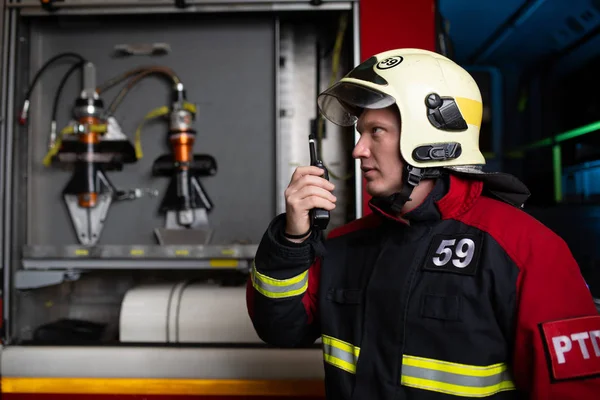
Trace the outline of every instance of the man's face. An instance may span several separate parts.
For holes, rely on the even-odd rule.
[[[357,129],[360,134],[360,138],[352,153],[353,158],[360,159],[362,171],[366,181],[366,190],[372,197],[383,196],[388,196],[400,190],[402,186],[402,174],[404,164],[401,158],[399,147],[401,124],[400,117],[394,105],[385,109],[371,110],[366,109],[361,115],[357,123]]]

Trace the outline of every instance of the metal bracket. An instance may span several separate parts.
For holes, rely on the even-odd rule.
[[[59,9],[53,4],[57,1],[63,1],[61,0],[40,0],[41,5],[43,9],[49,12],[53,12],[57,10]]]
[[[186,210],[189,214],[187,217],[193,222],[190,228],[181,225],[180,222],[182,211],[167,211],[165,223],[165,228],[155,228],[155,235],[160,245],[179,245],[183,244],[192,245],[208,245],[212,239],[214,232],[208,221],[206,209],[194,209],[192,210]]]
[[[19,290],[35,289],[38,288],[51,286],[63,283],[65,281],[74,281],[79,279],[81,275],[81,272],[76,270],[68,270],[40,271],[20,270],[15,273],[15,288]]]
[[[97,204],[94,208],[87,209],[79,207],[77,196],[66,194],[64,198],[67,206],[80,243],[88,245],[95,245],[100,238],[112,199],[113,193],[109,192],[98,195]]]
[[[157,56],[166,55],[170,53],[171,49],[170,45],[166,43],[152,43],[150,44],[119,44],[114,47],[114,52],[115,56]]]
[[[315,10],[322,11],[350,11],[359,0],[269,0],[262,1],[250,0],[228,0],[218,1],[196,0],[68,0],[20,0],[12,2],[7,2],[7,8],[21,9],[20,16],[37,16],[48,17],[54,14],[48,11],[59,12],[63,15],[119,15],[140,12],[145,14],[150,13],[159,13],[163,14],[175,12],[184,13],[209,13],[234,11],[253,12],[266,12],[271,13]],[[44,2],[55,4],[50,8],[49,4],[44,7]]]

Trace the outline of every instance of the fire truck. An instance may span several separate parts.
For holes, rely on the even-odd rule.
[[[268,346],[256,335],[246,309],[245,284],[258,245],[271,219],[285,210],[284,191],[296,166],[309,164],[308,135],[316,138],[318,153],[335,182],[337,202],[328,231],[369,213],[359,164],[349,156],[358,136],[354,129],[334,126],[318,115],[316,95],[371,55],[391,48],[410,47],[437,51],[457,61],[473,74],[482,90],[484,110],[480,142],[489,170],[505,170],[521,177],[538,195],[528,210],[567,239],[596,298],[600,293],[593,263],[598,259],[594,221],[583,207],[563,207],[584,198],[593,201],[598,186],[589,184],[599,169],[591,133],[598,130],[595,97],[585,95],[585,107],[573,100],[589,85],[576,80],[597,74],[591,61],[598,49],[599,2],[504,1],[382,0],[6,0],[0,9],[2,56],[0,86],[0,249],[2,270],[0,375],[2,399],[181,399],[324,399],[323,358],[320,341],[303,348],[285,349]]]
[[[0,9],[2,29],[0,171],[2,223],[2,347],[0,355],[1,394],[5,399],[230,398],[324,398],[323,358],[319,343],[306,348],[282,349],[266,346],[254,331],[245,306],[245,283],[258,243],[270,219],[284,210],[283,192],[295,167],[308,162],[308,134],[317,134],[321,154],[338,183],[337,196],[344,199],[332,217],[330,229],[362,216],[366,200],[357,166],[348,156],[356,133],[323,123],[317,113],[315,95],[362,60],[389,47],[435,48],[434,1],[336,0],[186,0],[110,0],[7,0]]]

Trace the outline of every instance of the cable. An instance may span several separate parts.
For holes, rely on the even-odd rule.
[[[136,157],[139,161],[143,156],[141,141],[141,132],[145,123],[155,118],[161,117],[169,114],[170,111],[168,106],[163,106],[155,109],[151,111],[144,117],[142,121],[138,126],[135,132],[134,145]]]
[[[63,76],[55,93],[52,109],[50,130],[49,137],[49,149],[53,148],[56,142],[57,138],[57,117],[58,105],[60,101],[60,97],[68,79],[77,69],[81,70],[87,61],[81,60],[70,67],[70,68]],[[79,84],[82,88],[83,83]],[[82,77],[83,80],[83,74]]]
[[[55,122],[57,118],[57,112],[58,106],[62,92],[66,83],[69,78],[77,69],[81,70],[86,62],[87,61],[83,60],[75,64],[71,66],[71,67],[64,75],[60,82],[54,97],[53,104],[52,112],[51,116],[52,116],[51,120]]]
[[[50,59],[39,69],[34,78],[27,91],[25,99],[29,99],[34,88],[37,82],[41,76],[50,65],[56,61],[62,58],[71,57],[76,57],[81,63],[86,60],[80,55],[76,53],[66,52],[68,53],[62,53],[55,56]]]
[[[100,94],[117,85],[123,81],[129,79],[127,83],[119,92],[107,108],[105,114],[107,116],[114,115],[117,109],[131,89],[145,78],[157,74],[166,79],[175,86],[181,85],[181,80],[171,68],[160,66],[147,66],[132,69],[108,80],[97,87],[96,92]],[[141,132],[145,123],[152,119],[164,116],[169,114],[170,110],[168,106],[164,106],[153,110],[147,114],[137,128],[135,134],[135,146],[136,156],[139,160],[143,157],[141,142]],[[195,105],[184,101],[183,107],[194,114],[196,113]]]
[[[68,52],[64,52],[56,55],[45,62],[35,75],[27,90],[23,104],[22,110],[20,114],[19,121],[20,125],[25,125],[28,115],[30,100],[31,95],[38,81],[41,77],[44,72],[55,62],[62,58],[72,57],[76,58],[80,62],[84,62],[85,60],[82,56],[76,53]]]
[[[167,76],[172,79],[173,84],[181,83],[177,78],[177,80],[173,79],[173,75],[165,74],[165,71],[152,69],[137,74],[135,77],[131,78],[127,85],[123,87],[116,97],[113,100],[107,109],[107,115],[113,115],[121,102],[123,101],[125,97],[133,87],[145,78],[155,74],[160,74],[163,76]]]
[[[96,92],[100,94],[111,88],[115,86],[124,80],[130,77],[146,70],[146,67],[139,67],[141,68],[136,68],[128,71],[115,77],[110,79],[97,87]]]
[[[117,85],[123,81],[129,78],[128,84],[121,89],[121,90],[113,100],[107,109],[106,115],[113,115],[120,104],[132,88],[143,79],[151,75],[157,74],[169,80],[175,86],[182,82],[171,68],[160,66],[147,66],[133,69],[108,80],[96,88],[98,95]]]
[[[98,94],[102,93],[111,88],[115,86],[125,80],[135,75],[148,71],[153,71],[160,72],[172,79],[174,84],[177,84],[181,82],[179,78],[174,72],[173,70],[167,67],[157,66],[146,66],[129,70],[122,74],[110,79],[99,86],[98,86],[97,90]]]

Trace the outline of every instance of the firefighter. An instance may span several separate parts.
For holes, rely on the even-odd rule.
[[[478,145],[482,111],[481,93],[472,77],[456,63],[436,53],[417,49],[397,49],[377,54],[359,65],[317,98],[320,111],[327,120],[342,126],[355,126],[360,135],[352,156],[360,161],[373,213],[331,231],[326,239],[310,226],[309,211],[315,207],[335,210],[334,185],[323,178],[321,169],[309,166],[297,168],[285,193],[287,211],[272,220],[260,242],[247,286],[247,308],[257,333],[267,343],[282,347],[303,347],[320,339],[323,350],[327,399],[379,400],[468,398],[593,399],[600,395],[600,318],[577,264],[563,240],[521,209],[530,192],[519,180],[507,174],[483,172],[484,159]]]

